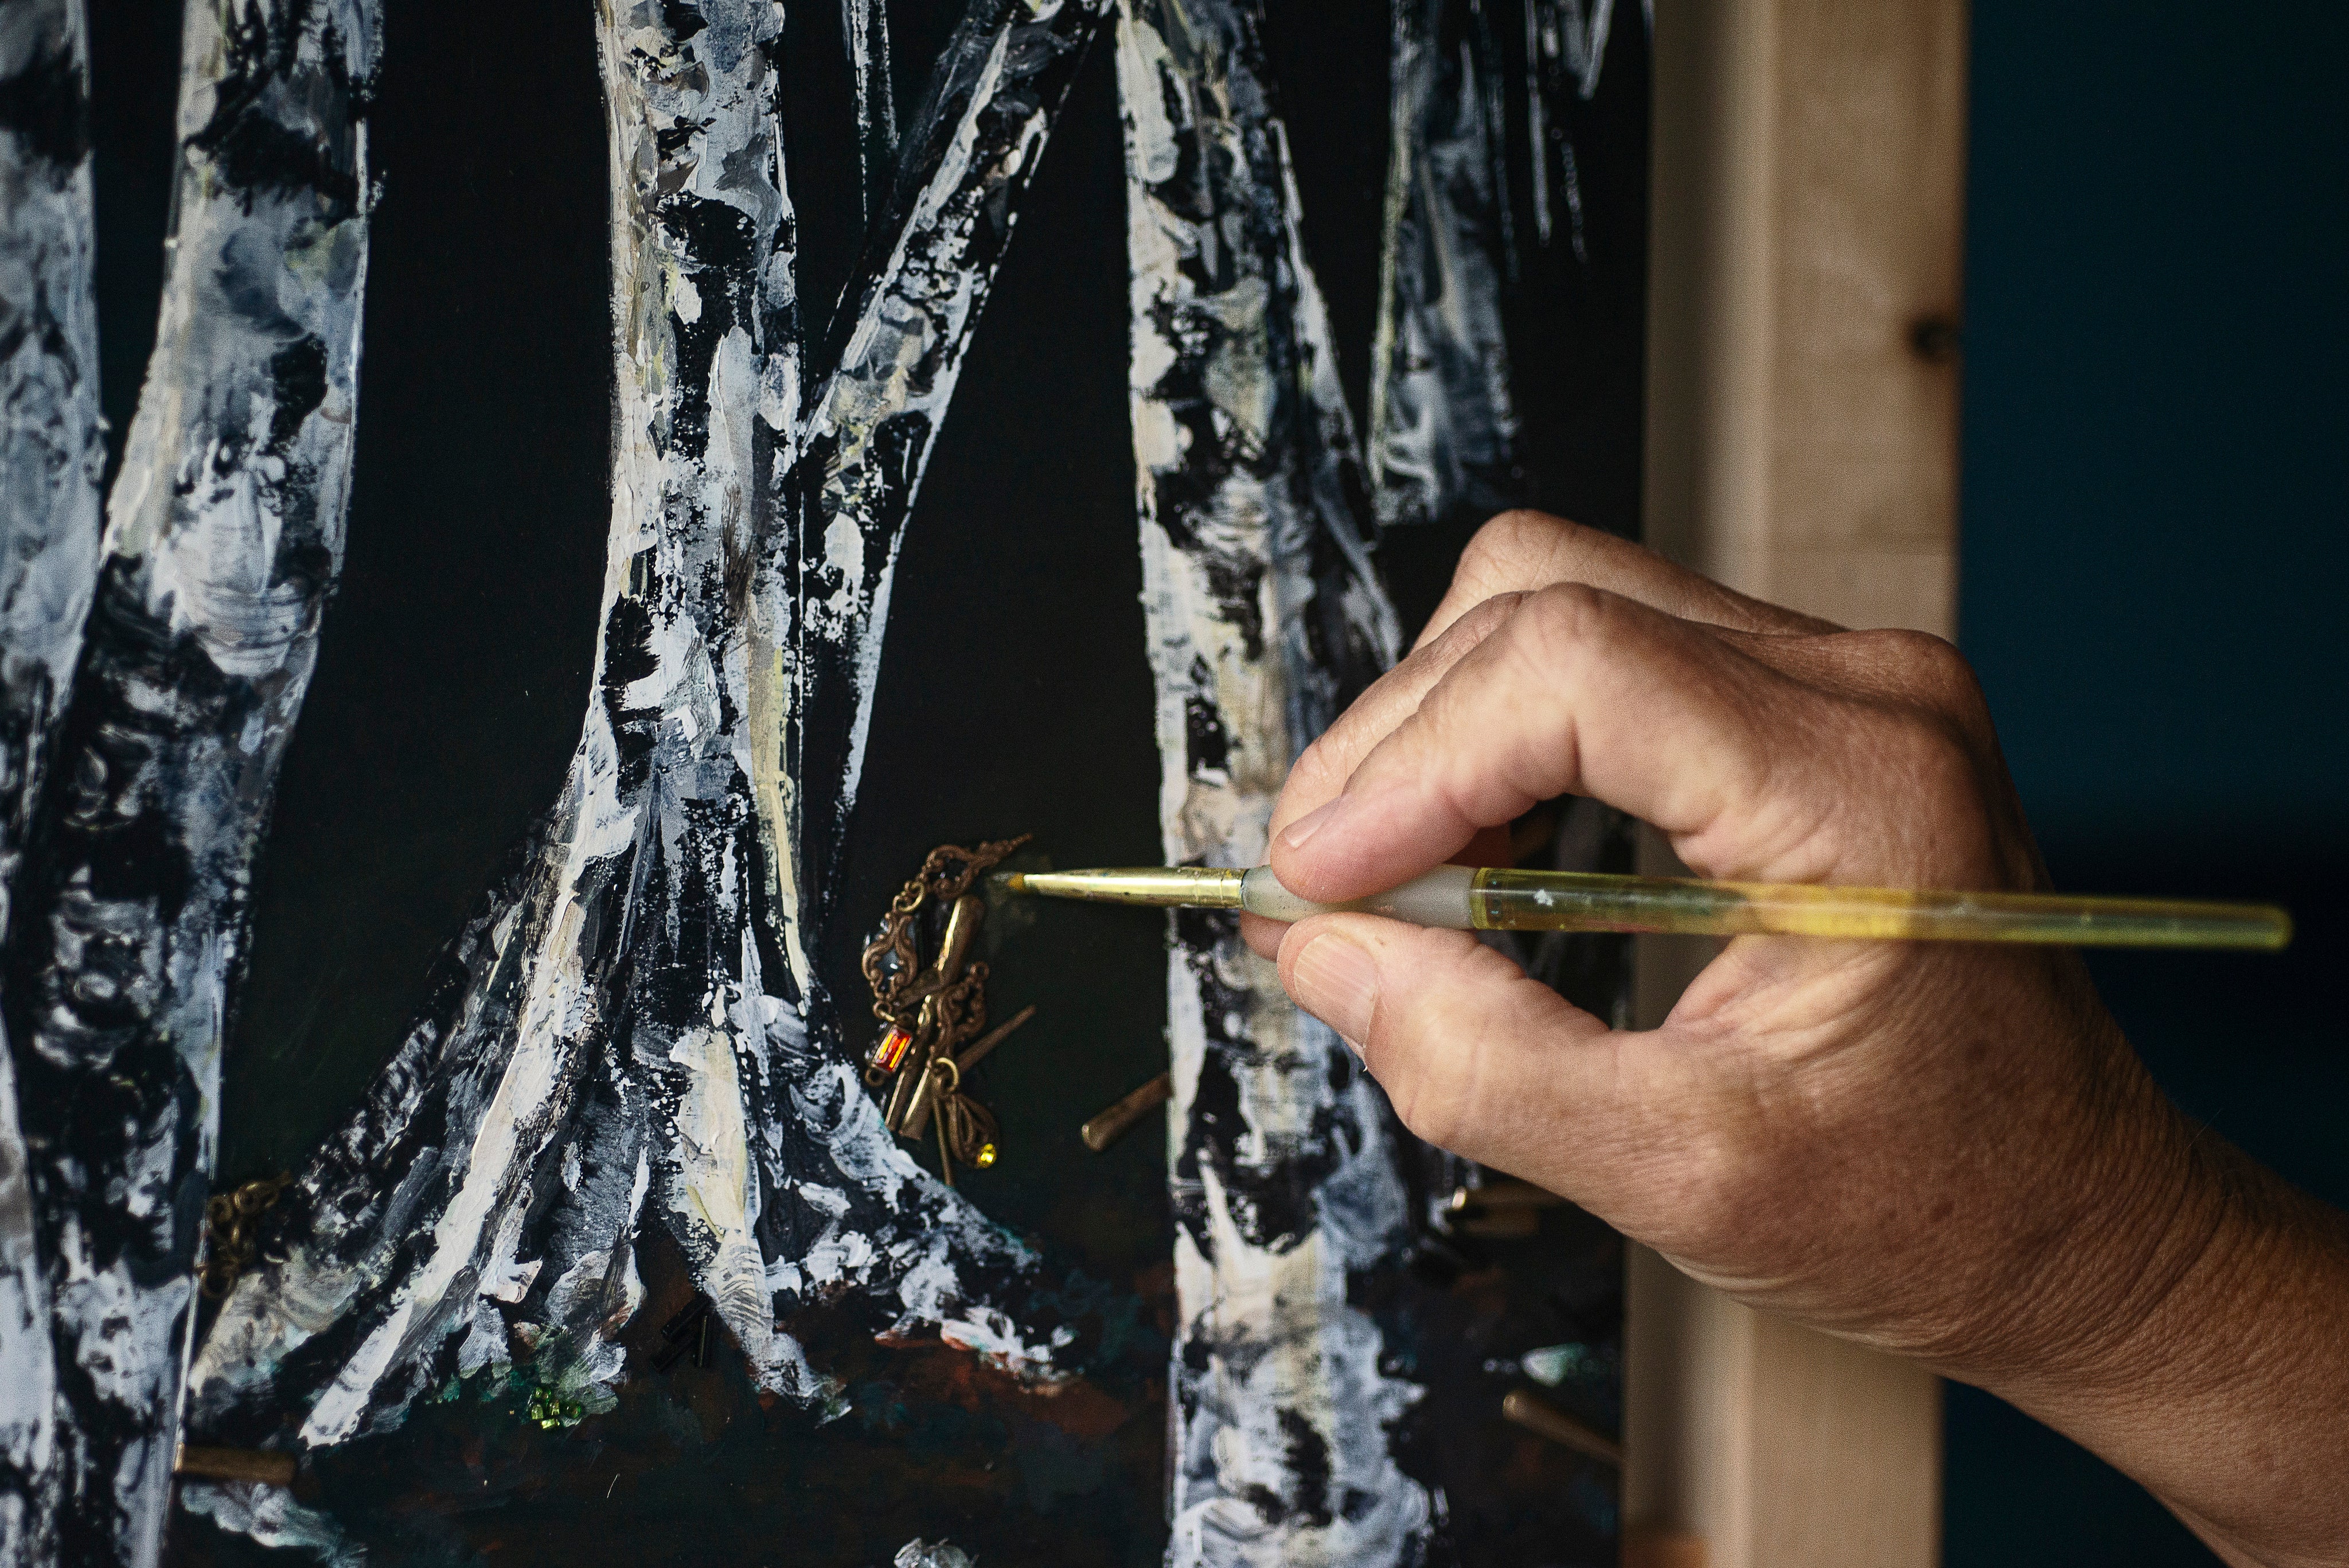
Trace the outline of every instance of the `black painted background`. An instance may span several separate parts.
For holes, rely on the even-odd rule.
[[[282,784],[225,1076],[222,1182],[294,1167],[346,1113],[409,1023],[428,966],[531,820],[554,798],[585,711],[605,545],[610,384],[603,118],[586,5],[394,3],[369,150],[385,188],[374,226],[348,564]],[[1036,180],[931,466],[902,556],[848,871],[849,907],[872,919],[931,845],[1031,831],[1056,865],[1156,860],[1156,780],[1126,416],[1123,186],[1112,57],[1104,46],[1088,60]],[[1163,1384],[1108,1381],[1104,1405],[1077,1419],[957,1401],[947,1363],[875,1369],[857,1416],[827,1427],[761,1401],[723,1356],[709,1371],[633,1372],[621,1411],[568,1432],[541,1433],[509,1409],[471,1402],[422,1408],[402,1435],[326,1458],[304,1492],[364,1521],[379,1562],[881,1563],[916,1533],[946,1533],[988,1563],[1151,1563],[1163,1549]],[[1131,1302],[1130,1366],[1163,1362],[1172,1233],[1154,1122],[1099,1158],[1077,1142],[1078,1122],[1164,1066],[1164,960],[1155,917],[1047,906],[989,930],[998,1015],[1035,1001],[1041,1015],[984,1068],[981,1094],[1003,1122],[1003,1162],[967,1181],[981,1207]],[[1636,10],[1621,10],[1600,93],[1577,121],[1590,261],[1531,245],[1521,105],[1513,106],[1513,174],[1525,265],[1509,306],[1532,499],[1589,523],[1636,533],[1648,61]],[[1453,1556],[1477,1565],[1611,1562],[1612,1478],[1499,1425],[1490,1358],[1586,1332],[1612,1344],[1619,1253],[1601,1230],[1574,1215],[1499,1257],[1506,1281],[1397,1302],[1438,1386],[1414,1445],[1454,1501]],[[1387,138],[1385,7],[1278,5],[1267,41],[1294,141],[1310,256],[1330,301],[1348,392],[1364,410]],[[153,0],[94,0],[104,402],[119,441],[151,337],[167,194],[178,17]],[[796,8],[786,119],[811,336],[819,341],[862,236],[848,85],[834,5]],[[1381,555],[1407,627],[1432,609],[1472,518],[1393,538]],[[955,13],[943,3],[894,4],[898,104],[910,110]],[[181,1514],[174,1553],[189,1563],[254,1555]],[[1611,1425],[1616,1391],[1606,1383],[1558,1395]],[[862,931],[841,930],[828,961],[846,988]]]

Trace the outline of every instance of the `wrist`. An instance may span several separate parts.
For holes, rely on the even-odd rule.
[[[2139,1481],[2234,1563],[2333,1564],[2349,1530],[2349,1504],[2330,1480],[2334,1457],[2349,1441],[2349,1355],[2332,1330],[2349,1291],[2349,1232],[2341,1215],[2294,1189],[2178,1112],[2138,1069],[2131,1103],[2117,1108],[2082,1202],[2042,1262],[2007,1353],[1969,1377],[2091,1449]]]

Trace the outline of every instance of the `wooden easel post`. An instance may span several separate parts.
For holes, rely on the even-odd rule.
[[[1645,507],[1648,539],[1666,553],[1744,591],[1848,625],[1954,632],[1959,329],[1968,21],[1965,0],[1654,0],[1654,148]],[[1754,1313],[1689,1282],[1655,1256],[1634,1248],[1629,1278],[1625,1505],[1630,1568],[1926,1568],[1940,1558],[1940,1401],[1938,1381],[1912,1366]],[[1650,940],[1640,955],[1641,1013],[1658,1021],[1704,953]]]

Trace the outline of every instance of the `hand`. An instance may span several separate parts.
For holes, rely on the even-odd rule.
[[[1344,914],[1249,929],[1297,1001],[1352,1042],[1409,1127],[1428,1140],[1558,1191],[1735,1298],[1981,1383],[2106,1453],[2240,1562],[2349,1562],[2349,1508],[2329,1462],[2314,1502],[2209,1430],[2211,1401],[2261,1393],[2260,1446],[2273,1442],[2279,1397],[2314,1409],[2336,1460],[2349,1437],[2349,1355],[2336,1354],[2297,1395],[2261,1383],[2254,1366],[2320,1323],[2328,1337],[2349,1289],[2341,1220],[2190,1127],[2151,1083],[2071,954],[2046,950],[1744,937],[1729,942],[1653,1032],[1610,1031],[1468,936]],[[1274,815],[1271,864],[1292,891],[1330,902],[1388,888],[1458,855],[1473,837],[1562,794],[1593,795],[1658,827],[1698,875],[1734,879],[2027,890],[2045,883],[1977,685],[1954,649],[1916,632],[1847,632],[1736,595],[1627,544],[1557,520],[1513,513],[1481,531],[1419,645],[1299,760]],[[2247,1275],[2278,1298],[2245,1310]]]

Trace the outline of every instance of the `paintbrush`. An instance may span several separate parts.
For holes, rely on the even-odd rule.
[[[1636,932],[1723,936],[1764,934],[1837,939],[1980,941],[2072,946],[2275,950],[2288,945],[2292,927],[2287,911],[2271,905],[2152,898],[1734,882],[1605,874],[1445,866],[1385,893],[1337,904],[1312,903],[1287,890],[1268,866],[1248,869],[1189,867],[999,873],[996,878],[1004,892],[1144,906],[1239,910],[1286,922],[1331,912],[1361,912],[1444,929]]]

